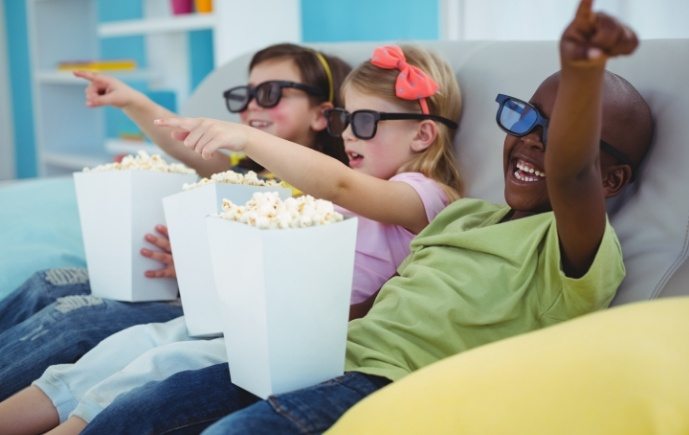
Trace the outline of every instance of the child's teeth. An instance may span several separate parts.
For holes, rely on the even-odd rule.
[[[518,162],[516,166],[521,171],[527,173],[536,175],[538,177],[543,178],[545,177],[545,173],[534,168],[522,162]]]

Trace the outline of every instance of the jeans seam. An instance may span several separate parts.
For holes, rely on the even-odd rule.
[[[288,420],[298,428],[303,433],[312,433],[309,427],[301,423],[301,418],[296,418],[295,413],[286,406],[282,406],[278,401],[278,398],[271,396],[267,400],[275,412],[279,414]],[[349,378],[345,375],[342,375],[324,382],[321,384],[336,385],[346,388],[360,396],[368,396],[371,392],[367,393],[361,389],[355,387],[350,383],[355,383],[356,379]]]
[[[272,397],[268,397],[267,401],[271,406],[272,409],[295,425],[301,433],[310,433],[307,427],[303,426],[299,421],[295,421],[291,414],[292,414],[289,410],[274,401]]]
[[[172,428],[167,429],[161,432],[153,432],[161,435],[168,434],[181,429],[201,424],[208,422],[213,422],[217,421],[226,416],[231,414],[222,413],[218,416],[208,417],[203,419],[197,420],[191,423],[187,423],[178,425]]]

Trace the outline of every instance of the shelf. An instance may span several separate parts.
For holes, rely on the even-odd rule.
[[[76,77],[70,72],[64,71],[47,70],[45,71],[40,71],[36,73],[36,79],[39,83],[46,84],[56,84],[77,85],[86,86],[87,80]],[[100,73],[116,77],[123,80],[138,81],[148,81],[157,79],[161,74],[148,70],[114,71],[103,71],[98,73]]]
[[[157,154],[164,155],[164,152],[157,146],[149,142],[144,141],[140,141],[120,139],[107,139],[104,146],[106,151],[112,155],[123,154],[134,154],[141,150],[145,151],[150,155]]]
[[[216,18],[214,14],[190,14],[161,18],[156,18],[137,20],[120,21],[102,24],[98,26],[98,36],[103,37],[115,37],[161,33],[182,32],[194,30],[210,29],[214,27],[216,23]]]
[[[43,161],[45,164],[64,169],[73,170],[81,170],[86,167],[94,167],[101,164],[110,162],[112,160],[109,156],[105,155],[70,154],[66,153],[49,153],[47,152],[43,154]]]

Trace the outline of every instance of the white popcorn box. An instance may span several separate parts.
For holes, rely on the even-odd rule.
[[[342,374],[344,367],[350,296],[353,274],[357,225],[357,218],[350,218],[340,222],[306,228],[265,230],[216,217],[207,217],[207,223],[214,275],[223,313],[223,328],[232,382],[261,398],[310,386]]]
[[[181,299],[188,331],[190,336],[216,336],[222,333],[219,302],[214,280],[205,221],[206,216],[221,211],[223,199],[228,199],[236,204],[242,204],[248,201],[255,192],[275,191],[284,199],[291,196],[291,190],[275,186],[256,186],[239,184],[211,183],[172,195],[163,199],[165,215],[171,241]]]
[[[184,183],[194,182],[197,178],[195,174],[168,173],[139,170],[76,172],[74,177],[79,213],[92,294],[109,299],[134,302],[158,300],[171,300],[177,298],[177,282],[172,278],[146,278],[144,271],[162,268],[161,263],[142,256],[139,249],[148,245],[144,238],[145,233],[154,233],[155,224],[165,224],[162,202],[162,198],[180,190]]]

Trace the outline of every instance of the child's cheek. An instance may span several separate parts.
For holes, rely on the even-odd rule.
[[[248,116],[248,110],[239,113],[240,121],[241,123],[246,125],[248,122],[249,117]]]
[[[281,105],[279,105],[274,108],[270,109],[268,112],[270,118],[276,128],[280,128],[286,123],[288,122],[289,116],[289,112],[281,107]]]

